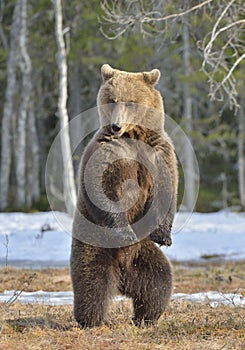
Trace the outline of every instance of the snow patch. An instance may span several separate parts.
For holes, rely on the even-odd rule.
[[[7,290],[0,294],[0,302],[5,303],[10,303],[16,300],[21,303],[32,303],[50,305],[73,305],[73,294],[71,291],[63,292],[46,292],[41,290],[34,292],[23,292],[11,290]],[[172,295],[172,300],[182,300],[191,302],[196,303],[203,303],[208,304],[212,307],[216,307],[220,305],[241,307],[245,307],[245,297],[241,294],[226,293],[222,293],[215,291],[208,291],[210,292],[196,293],[190,294],[180,293],[176,293]],[[117,300],[124,300],[128,298],[121,296],[119,296],[114,299]]]
[[[0,266],[4,266],[7,262],[10,266],[39,268],[46,267],[58,267],[67,266],[69,262],[71,242],[71,234],[72,218],[65,213],[57,212],[44,212],[31,214],[19,213],[0,213]],[[162,247],[165,253],[171,259],[179,261],[202,260],[206,258],[215,257],[219,257],[225,259],[245,259],[245,213],[222,212],[205,214],[199,213],[177,213],[175,219],[173,227],[173,243],[170,248]]]
[[[220,305],[231,306],[240,306],[245,307],[245,298],[242,294],[226,293],[222,293],[215,291],[207,291],[209,292],[195,293],[191,294],[179,293],[173,294],[172,297],[173,300],[184,300],[189,301],[195,303],[207,303],[212,307],[216,307]]]

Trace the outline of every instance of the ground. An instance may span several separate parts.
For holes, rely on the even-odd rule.
[[[87,330],[79,329],[72,315],[72,305],[56,306],[30,304],[24,305],[17,302],[0,304],[0,350],[50,349],[113,350],[153,350],[157,349],[172,350],[205,350],[234,350],[241,350],[245,348],[245,309],[241,307],[223,307],[211,308],[208,303],[196,304],[185,301],[171,301],[170,305],[160,320],[158,326],[146,328],[138,328],[131,324],[130,320],[132,311],[131,302],[126,300],[112,302],[107,324],[98,328]],[[190,293],[214,290],[224,293],[245,293],[245,261],[221,263],[223,262],[173,263],[175,279],[174,293]],[[71,291],[71,284],[68,268],[62,269],[24,270],[13,269],[8,267],[0,269],[0,292],[6,289],[15,289],[29,291],[41,290],[52,291]]]
[[[72,315],[72,305],[56,306],[30,304],[24,305],[16,301],[12,303],[0,303],[0,350],[69,350],[154,350],[158,349],[169,350],[245,350],[245,308],[220,306],[214,309],[207,303],[195,304],[188,301],[173,300],[159,322],[158,327],[137,328],[130,323],[132,312],[130,300],[112,302],[108,323],[102,327],[89,330],[80,330]],[[185,213],[179,213],[173,228],[173,246],[163,250],[171,260],[178,259],[173,265],[175,278],[174,285],[174,293],[193,293],[213,290],[222,293],[240,293],[245,296],[245,214],[228,212],[223,212],[207,214],[193,213],[189,221],[185,221]],[[0,213],[0,262],[3,267],[0,270],[0,293],[5,290],[46,291],[72,291],[68,268],[58,269],[45,269],[44,266],[68,266],[71,236],[67,232],[72,219],[63,213],[54,213],[59,216],[58,223],[52,212],[31,214],[15,213]],[[20,267],[32,266],[32,270],[4,268],[14,263]],[[227,262],[221,262],[221,258],[234,260]],[[51,231],[42,231],[49,224]],[[216,258],[220,262],[209,262]],[[34,271],[34,267],[40,268]]]

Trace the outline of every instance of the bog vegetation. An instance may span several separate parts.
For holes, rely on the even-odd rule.
[[[132,306],[129,300],[112,302],[106,324],[100,327],[92,329],[80,329],[72,316],[72,305],[57,306],[30,304],[23,305],[17,302],[0,305],[0,346],[1,350],[50,349],[75,349],[94,350],[100,349],[127,350],[134,349],[155,350],[160,349],[169,350],[183,349],[198,350],[211,349],[242,350],[245,346],[245,316],[243,308],[230,306],[224,307],[211,308],[208,302],[200,304],[194,304],[184,301],[172,301],[156,327],[138,328],[131,324]],[[243,293],[245,288],[244,262],[212,263],[184,264],[174,263],[175,283],[174,292],[190,293],[203,291],[216,290],[220,292]],[[5,289],[15,289],[29,291],[33,291],[41,289],[48,291],[71,290],[71,283],[68,269],[50,270],[20,270],[4,268],[0,270],[1,292]]]

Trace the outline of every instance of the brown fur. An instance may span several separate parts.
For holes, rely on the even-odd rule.
[[[90,327],[100,325],[105,318],[109,298],[118,291],[127,296],[133,298],[135,323],[156,321],[165,309],[171,295],[172,287],[172,276],[171,267],[165,255],[153,242],[163,245],[171,245],[170,233],[175,210],[178,179],[175,154],[171,141],[164,130],[164,115],[161,95],[154,87],[160,76],[160,72],[156,69],[150,72],[138,73],[130,73],[117,70],[103,64],[102,69],[103,83],[98,95],[98,104],[101,121],[101,127],[86,149],[81,163],[78,201],[73,226],[73,237],[71,259],[71,274],[74,292],[74,315],[82,327]],[[107,199],[115,203],[123,199],[128,203],[133,198],[137,199],[126,211],[110,212],[103,210],[106,204],[103,196],[98,196],[101,176],[103,189]],[[86,167],[96,151],[102,152],[93,164],[89,174],[89,182],[90,190],[97,200],[95,204],[88,195],[85,183]],[[120,124],[121,128],[118,132],[112,130],[112,123]],[[133,180],[138,186],[138,193],[135,185],[124,186],[128,180]],[[90,227],[83,218],[97,226]],[[106,169],[102,176],[101,169]]]

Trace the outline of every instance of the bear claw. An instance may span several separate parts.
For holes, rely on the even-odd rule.
[[[163,245],[167,246],[171,246],[172,244],[172,240],[170,236],[165,236],[162,234],[156,233],[158,232],[154,232],[150,235],[150,239],[154,242],[160,245],[161,246]]]

